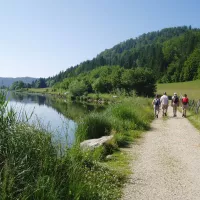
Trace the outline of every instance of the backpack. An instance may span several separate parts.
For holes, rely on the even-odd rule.
[[[157,106],[161,105],[160,104],[160,99],[155,99],[154,105]]]
[[[175,104],[178,103],[179,100],[177,96],[175,97],[174,97],[173,101]]]
[[[187,105],[188,102],[188,98],[186,97],[185,96],[182,100],[183,105]]]

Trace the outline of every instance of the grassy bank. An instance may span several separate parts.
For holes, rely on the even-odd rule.
[[[116,102],[120,101],[124,99],[124,94],[118,93],[120,94],[113,94],[101,93],[95,94],[97,93],[91,93],[80,96],[73,96],[68,92],[65,91],[65,90],[49,88],[31,88],[27,89],[22,89],[16,92],[30,93],[47,95],[51,95],[56,96],[57,99],[63,99],[89,102],[97,103],[101,103]]]
[[[150,123],[153,119],[153,114],[151,106],[151,100],[145,98],[139,97],[130,97],[125,99],[120,103],[109,105],[107,109],[100,113],[92,113],[85,117],[80,123],[79,127],[77,131],[77,135],[81,140],[93,138],[98,138],[104,135],[108,135],[112,134],[114,135],[114,139],[113,143],[115,147],[120,147],[128,145],[133,139],[138,137],[141,132],[148,129]]]
[[[91,152],[83,152],[79,147],[78,141],[72,148],[67,148],[62,152],[58,143],[53,142],[51,134],[46,132],[33,126],[29,126],[25,123],[17,121],[17,115],[12,110],[7,111],[5,100],[1,95],[0,106],[0,189],[1,199],[5,200],[10,199],[50,199],[54,200],[63,199],[70,199],[74,200],[79,199],[83,200],[102,199],[119,199],[121,194],[120,189],[125,180],[125,176],[127,172],[124,168],[127,167],[127,158],[119,152],[119,147],[126,146],[144,130],[148,128],[150,122],[153,118],[152,111],[150,108],[150,101],[143,98],[126,98],[122,103],[111,105],[103,112],[98,114],[92,113],[84,118],[79,123],[79,127],[76,133],[79,139],[93,138],[105,135],[114,134],[114,139],[104,146]],[[113,157],[110,161],[106,161],[105,156],[113,153]]]
[[[157,87],[157,93],[160,94],[161,94],[166,91],[168,95],[173,95],[174,91],[175,92],[179,95],[187,93],[186,94],[188,95],[189,99],[193,99],[196,100],[200,99],[200,80],[194,80],[196,81],[184,82],[174,83],[158,84]]]
[[[17,92],[31,93],[40,94],[53,95],[60,96],[58,95],[67,96],[63,94],[65,93],[65,92],[61,90],[55,90],[51,88],[25,88],[23,89],[17,90]]]
[[[199,131],[200,129],[200,110],[197,114],[195,110],[195,109],[190,106],[189,105],[189,109],[187,111],[187,118],[191,123],[191,124],[195,125],[193,126],[196,127]],[[179,110],[180,111],[182,112],[182,110],[180,107]]]

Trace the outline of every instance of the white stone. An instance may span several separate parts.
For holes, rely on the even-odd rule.
[[[103,145],[105,143],[113,138],[113,135],[109,136],[104,136],[100,138],[96,139],[84,140],[86,141],[81,142],[80,147],[83,149],[89,149],[91,150]]]

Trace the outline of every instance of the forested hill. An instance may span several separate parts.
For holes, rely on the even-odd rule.
[[[200,29],[195,29],[185,26],[181,26],[183,27],[166,28],[159,31],[151,32],[140,36],[134,39],[130,39],[102,52],[94,58],[90,60],[85,61],[76,66],[68,68],[65,72],[61,72],[57,75],[46,80],[48,86],[51,86],[58,82],[61,82],[64,78],[73,77],[78,75],[82,73],[90,71],[98,67],[108,65],[106,66],[111,66],[118,65],[126,69],[133,69],[139,67],[149,68],[155,73],[156,79],[160,82],[171,82],[186,81],[195,79],[200,78]]]
[[[32,82],[36,80],[36,78],[28,77],[24,77],[12,78],[4,77],[0,77],[0,87],[4,86],[6,87],[10,87],[14,82],[18,81],[22,81],[27,84],[31,84]]]

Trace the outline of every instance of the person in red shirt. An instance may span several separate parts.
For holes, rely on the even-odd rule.
[[[182,99],[182,117],[186,117],[186,111],[188,107],[189,103],[189,100],[186,93],[185,95],[184,93],[184,97]]]

